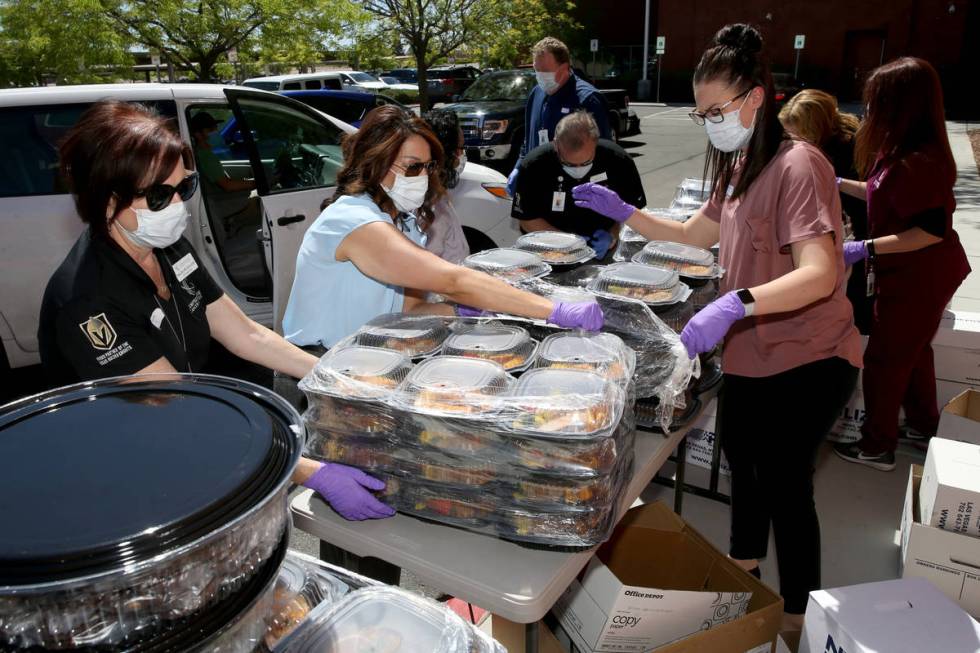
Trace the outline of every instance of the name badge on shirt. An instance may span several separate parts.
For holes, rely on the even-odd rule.
[[[726,196],[726,198],[731,198],[734,193],[735,188],[733,185],[729,185],[727,189]]]
[[[565,207],[566,192],[561,191],[555,191],[553,194],[552,207],[552,211],[557,212],[563,212]]]
[[[593,183],[597,183],[605,181],[608,181],[608,177],[607,173],[603,172],[593,177],[588,181]]]
[[[189,253],[173,264],[172,268],[178,282],[182,282],[191,274],[198,269],[198,265],[192,254]]]
[[[562,107],[561,109],[561,113],[563,114],[567,114],[570,112],[570,108],[568,107]]]
[[[549,143],[549,137],[547,129],[539,129],[538,132],[538,136],[539,144]]]
[[[160,329],[163,321],[165,317],[165,315],[161,308],[157,307],[151,314],[150,319],[151,323],[155,328]]]

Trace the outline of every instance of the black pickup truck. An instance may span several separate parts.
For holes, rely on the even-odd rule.
[[[523,143],[525,106],[528,95],[536,82],[533,68],[491,72],[481,76],[453,103],[443,107],[454,111],[458,115],[464,136],[468,160],[495,167],[508,172],[516,160]],[[610,122],[614,139],[640,133],[640,123],[636,114],[629,109],[629,97],[624,89],[600,89],[609,106]]]

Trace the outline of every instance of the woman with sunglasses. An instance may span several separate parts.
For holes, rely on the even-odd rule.
[[[836,445],[835,450],[842,459],[883,471],[895,469],[895,452],[900,436],[921,446],[936,432],[939,421],[932,341],[947,305],[972,269],[951,219],[956,205],[953,192],[957,173],[947,134],[942,88],[936,69],[923,59],[904,57],[873,70],[863,91],[868,113],[857,133],[855,152],[856,166],[866,182],[849,179],[840,180],[841,190],[867,201],[869,238],[845,244],[845,264],[866,263],[862,280],[874,302],[863,380],[866,415],[860,442]],[[899,410],[905,410],[907,429],[899,431]]]
[[[598,303],[558,303],[517,289],[492,276],[447,262],[423,248],[426,231],[435,217],[432,208],[445,193],[438,170],[443,161],[443,147],[423,120],[397,107],[390,104],[370,111],[357,132],[347,137],[343,144],[344,166],[338,173],[336,195],[305,234],[297,260],[295,278],[282,324],[287,340],[301,346],[330,347],[378,315],[393,312],[453,314],[453,305],[426,303],[428,293],[441,294],[469,315],[485,310],[543,319],[561,327],[597,330],[604,324]]]
[[[181,235],[189,218],[185,204],[197,191],[198,177],[192,168],[191,150],[169,127],[166,121],[143,107],[120,102],[100,102],[85,112],[60,145],[61,169],[71,188],[78,214],[87,226],[48,283],[42,303],[38,336],[42,363],[52,382],[58,385],[114,376],[203,371],[212,337],[238,357],[298,377],[306,375],[318,360],[247,317],[213,281],[188,241]],[[377,500],[368,490],[382,490],[385,484],[353,468],[302,459],[292,479],[321,493],[341,515],[349,519],[390,517],[395,512]]]
[[[724,341],[722,364],[726,377],[718,411],[719,429],[732,474],[731,558],[758,577],[758,560],[767,554],[770,524],[774,530],[781,592],[785,600],[785,628],[800,629],[810,591],[820,587],[820,549],[819,526],[813,498],[812,474],[818,447],[851,394],[861,362],[861,344],[844,291],[841,208],[833,168],[819,150],[807,142],[787,139],[778,118],[770,72],[761,56],[762,38],[753,27],[736,23],[720,29],[694,73],[695,123],[705,125],[709,141],[704,177],[714,182],[710,199],[685,223],[672,222],[635,209],[601,186],[586,184],[573,190],[576,202],[626,224],[651,239],[676,241],[707,248],[719,242],[724,295],[695,315],[680,335],[692,357]]]

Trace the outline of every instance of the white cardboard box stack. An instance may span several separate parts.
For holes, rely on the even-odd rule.
[[[976,538],[980,538],[980,446],[936,437],[930,441],[919,492],[920,520],[923,524]],[[980,539],[975,542],[980,549]]]
[[[942,320],[933,342],[937,383],[938,402],[941,407],[965,390],[972,388],[980,389],[980,313],[960,311],[947,311]]]

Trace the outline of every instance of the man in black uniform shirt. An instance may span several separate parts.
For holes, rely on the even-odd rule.
[[[554,140],[532,150],[522,161],[512,208],[512,216],[520,220],[523,232],[550,230],[570,232],[585,237],[600,259],[604,258],[616,240],[619,227],[616,222],[589,209],[576,206],[571,194],[572,187],[588,182],[606,185],[634,206],[645,207],[646,201],[638,171],[629,154],[613,142],[599,138],[599,131],[593,118],[586,111],[577,111],[566,116],[557,124]]]

